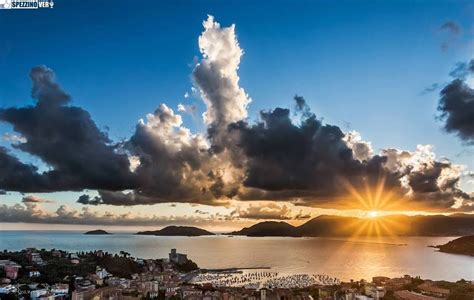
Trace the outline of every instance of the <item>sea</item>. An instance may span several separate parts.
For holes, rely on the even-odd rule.
[[[33,247],[40,249],[58,249],[75,252],[101,249],[113,253],[118,253],[123,250],[129,252],[132,256],[142,258],[165,258],[173,247],[179,252],[186,254],[202,268],[212,269],[235,268],[269,268],[273,272],[284,274],[325,274],[345,281],[365,279],[370,281],[373,276],[384,276],[393,277],[405,275],[418,276],[429,279],[455,281],[462,279],[474,280],[474,257],[443,253],[429,246],[443,244],[457,237],[382,237],[349,239],[337,238],[246,237],[221,235],[194,237],[168,237],[135,235],[131,233],[116,233],[109,235],[85,235],[79,231],[0,231],[0,249],[17,250]]]

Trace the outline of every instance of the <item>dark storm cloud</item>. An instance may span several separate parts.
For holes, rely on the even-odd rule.
[[[165,199],[161,199],[152,197],[140,196],[135,191],[125,192],[100,190],[98,191],[99,195],[97,196],[92,196],[85,194],[80,196],[77,201],[78,203],[86,205],[103,205],[123,206],[144,205],[148,205],[165,202],[170,202]]]
[[[134,155],[139,157],[140,163],[135,172],[140,179],[140,187],[131,192],[127,193],[100,191],[100,196],[104,204],[118,205],[137,204],[150,204],[168,202],[185,202],[211,204],[218,198],[225,193],[225,189],[221,185],[219,172],[213,171],[211,155],[206,147],[202,146],[202,137],[190,135],[187,130],[181,126],[181,118],[165,105],[161,105],[153,114],[148,116],[147,122],[139,122],[133,135],[126,144],[127,149]]]
[[[444,127],[447,131],[455,133],[465,142],[471,144],[474,142],[474,90],[465,83],[464,78],[470,73],[474,73],[474,60],[469,61],[471,62],[456,66],[456,70],[453,74],[459,77],[452,81],[441,90],[440,95],[440,99],[438,105],[438,110],[441,114],[439,118],[445,122]]]
[[[301,96],[296,95],[294,98],[295,102],[295,113],[300,113],[306,118],[311,117],[311,112],[309,107],[306,103],[305,99]]]
[[[384,158],[375,156],[368,162],[361,162],[354,158],[352,151],[343,140],[344,134],[338,126],[324,125],[309,110],[303,115],[300,125],[295,125],[290,118],[290,113],[288,109],[277,108],[271,111],[262,111],[260,115],[261,121],[253,126],[243,121],[231,125],[229,130],[238,132],[240,137],[238,144],[243,150],[247,159],[246,179],[243,184],[247,187],[262,189],[268,191],[298,191],[315,196],[327,197],[337,195],[344,192],[341,188],[341,178],[350,178],[356,186],[360,185],[364,179],[373,180],[383,173]],[[308,109],[302,97],[295,97],[296,105],[301,109]],[[293,194],[298,198],[298,193]]]
[[[11,191],[33,192],[36,191],[41,192],[50,191],[51,187],[46,176],[42,176],[37,173],[37,169],[35,166],[23,163],[9,153],[6,148],[0,146],[0,186],[2,191],[6,190]]]
[[[98,196],[93,196],[95,197],[85,194],[81,195],[76,202],[84,205],[97,205],[102,204],[102,201],[100,197]]]
[[[182,176],[184,169],[198,170],[201,166],[200,149],[192,147],[184,147],[175,153],[166,146],[168,135],[161,139],[161,136],[155,136],[150,127],[139,124],[136,128],[135,134],[130,139],[128,145],[140,158],[140,166],[136,169],[137,173],[146,175],[146,184],[139,190],[147,195],[152,195],[157,198],[178,198],[185,197],[192,191],[184,191],[187,187],[183,185]],[[164,109],[157,109],[153,115],[160,122],[158,127],[166,127],[171,123],[174,116]]]
[[[457,199],[462,199],[468,201],[472,200],[470,196],[458,188],[458,184],[461,177],[455,176],[447,178],[440,182],[444,170],[449,171],[453,165],[449,162],[434,162],[431,166],[427,166],[420,171],[410,173],[408,177],[408,182],[414,194],[413,198],[417,199],[421,204],[426,202],[426,206],[433,208],[448,208],[454,205]]]
[[[0,121],[6,122],[12,125],[14,130],[24,138],[24,142],[16,143],[11,146],[38,157],[53,170],[39,175],[35,167],[23,164],[8,154],[4,149],[0,151],[2,162],[7,168],[0,168],[0,188],[23,192],[42,192],[46,191],[94,189],[99,188],[114,190],[134,187],[136,181],[133,174],[129,170],[129,163],[126,155],[117,153],[116,148],[106,134],[98,129],[88,112],[78,107],[67,106],[70,100],[70,96],[64,92],[56,82],[52,71],[44,66],[32,68],[30,76],[33,83],[32,96],[36,101],[35,105],[18,108],[13,107],[0,109]]]
[[[290,201],[299,205],[340,208],[349,206],[347,185],[361,192],[366,186],[375,187],[383,177],[384,189],[402,197],[409,195],[410,201],[404,206],[422,209],[446,209],[454,205],[457,199],[469,201],[471,197],[458,188],[460,177],[454,165],[450,161],[441,162],[430,159],[413,164],[413,156],[428,157],[432,155],[428,147],[417,150],[425,153],[419,153],[389,149],[379,155],[365,154],[363,159],[358,159],[355,155],[364,142],[352,143],[350,148],[345,135],[337,126],[323,124],[308,108],[302,97],[295,97],[296,109],[304,112],[299,123],[295,124],[290,118],[290,110],[281,108],[260,112],[260,122],[253,125],[243,121],[231,124],[229,130],[238,136],[236,143],[242,148],[246,160],[244,188],[239,194],[240,200],[277,200]]]

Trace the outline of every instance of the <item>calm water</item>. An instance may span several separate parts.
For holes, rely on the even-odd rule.
[[[102,236],[84,235],[80,232],[28,231],[0,231],[0,249],[19,250],[29,247],[44,248],[48,249],[55,248],[71,251],[93,250],[100,249],[115,253],[124,250],[137,257],[146,258],[165,258],[171,248],[177,248],[179,252],[185,253],[202,268],[253,267],[270,267],[274,271],[291,274],[298,273],[324,273],[342,280],[357,279],[371,279],[372,276],[383,275],[391,277],[405,274],[416,275],[437,280],[453,280],[465,279],[474,280],[474,257],[442,253],[426,246],[446,243],[455,238],[443,237],[374,238],[354,241],[345,241],[341,239],[313,238],[284,238],[270,237],[260,238],[219,236],[205,237],[168,237],[140,236],[124,233]],[[408,244],[405,246],[398,246],[393,244]]]

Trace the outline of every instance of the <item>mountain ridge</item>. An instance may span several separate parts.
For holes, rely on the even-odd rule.
[[[311,237],[339,237],[345,237],[357,235],[362,236],[461,236],[474,234],[474,215],[466,214],[457,214],[449,216],[441,215],[417,215],[413,216],[401,215],[390,215],[374,218],[368,218],[348,217],[328,215],[322,215],[314,218],[297,227],[282,221],[269,221],[261,222],[234,232],[229,233],[230,235],[263,236],[281,236],[296,237],[300,236]]]

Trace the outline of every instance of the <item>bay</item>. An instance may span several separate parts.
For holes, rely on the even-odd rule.
[[[456,281],[461,279],[474,280],[474,257],[442,253],[428,246],[446,243],[456,237],[387,237],[351,239],[331,238],[248,237],[235,236],[229,237],[225,235],[193,237],[167,237],[134,235],[130,233],[116,233],[109,235],[86,235],[78,231],[0,231],[0,249],[19,250],[30,247],[50,249],[55,248],[73,252],[95,250],[99,249],[113,253],[118,253],[123,250],[135,257],[146,258],[162,258],[167,256],[171,248],[175,248],[181,253],[185,253],[202,268],[245,268],[270,267],[272,271],[287,274],[307,273],[312,274],[325,274],[347,281],[351,279],[358,280],[363,279],[370,280],[374,276],[383,276],[394,277],[406,274],[436,280]]]

